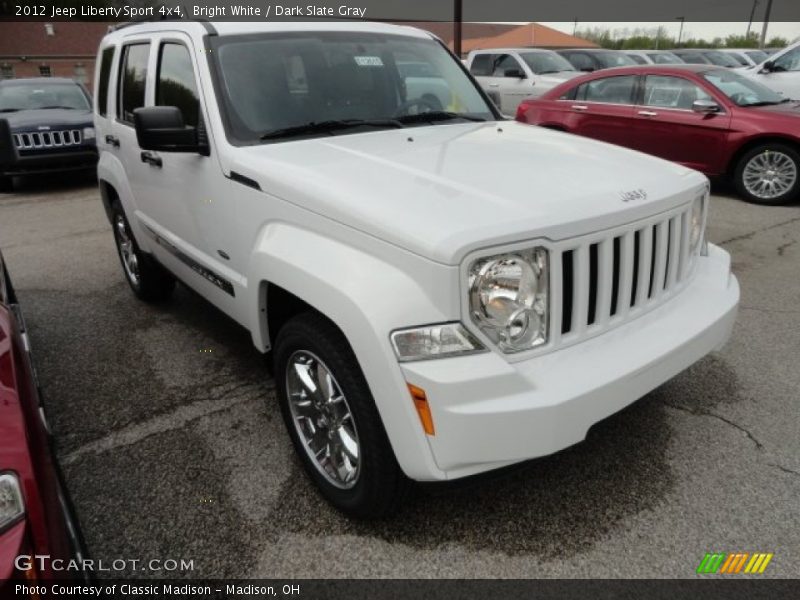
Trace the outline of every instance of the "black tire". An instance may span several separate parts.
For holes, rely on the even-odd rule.
[[[288,432],[306,471],[321,493],[335,508],[351,517],[370,519],[388,516],[397,510],[410,483],[398,465],[370,391],[356,358],[345,337],[328,319],[318,313],[310,312],[293,317],[279,331],[274,350],[274,369],[280,407]],[[344,396],[357,432],[359,464],[357,478],[353,487],[344,490],[330,482],[310,452],[295,423],[287,390],[287,372],[298,352],[312,353],[327,367]]]
[[[115,200],[112,204],[112,227],[116,246],[125,278],[135,295],[143,301],[153,303],[163,302],[171,296],[175,286],[175,278],[160,265],[149,255],[141,251],[133,234],[126,216],[119,202]],[[133,274],[126,264],[123,247],[125,241],[130,241],[132,252],[136,260],[137,274]],[[123,235],[127,235],[127,240],[123,240]],[[124,228],[125,233],[121,232],[119,228]],[[120,219],[124,226],[120,225]]]
[[[734,170],[733,182],[739,194],[748,202],[764,205],[780,205],[792,202],[800,196],[800,152],[793,146],[777,142],[772,142],[759,145],[749,150],[739,158]],[[746,167],[753,159],[765,153],[778,153],[789,159],[794,165],[794,182],[792,186],[779,195],[772,197],[761,197],[747,189],[744,178]]]
[[[13,177],[0,175],[0,193],[13,193]]]

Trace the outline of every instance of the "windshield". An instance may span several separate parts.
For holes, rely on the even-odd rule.
[[[574,67],[564,58],[554,52],[528,52],[526,53],[520,53],[520,56],[535,74],[539,74],[552,73],[564,71],[575,71]]]
[[[89,102],[84,92],[76,83],[43,83],[39,82],[23,83],[16,82],[0,86],[0,112],[6,112],[52,108],[61,108],[81,110],[90,110]]]
[[[620,52],[597,52],[593,54],[603,66],[604,68],[608,68],[622,66],[636,65],[637,63],[627,55]]]
[[[670,52],[657,52],[655,53],[649,53],[648,55],[655,64],[681,64],[684,62],[681,58],[674,54]]]
[[[713,64],[719,66],[734,68],[741,66],[735,59],[728,54],[715,51],[709,51],[704,53],[705,57]]]
[[[778,104],[784,101],[781,96],[767,87],[735,72],[718,70],[703,73],[704,78],[739,106],[750,106]]]
[[[212,37],[214,59],[227,115],[227,124],[233,138],[246,143],[285,139],[280,133],[290,132],[292,136],[339,135],[386,127],[434,124],[496,119],[495,114],[459,64],[441,45],[432,39],[358,32],[302,32]],[[423,119],[426,113],[435,114],[437,118]]]
[[[768,58],[768,54],[760,50],[749,50],[744,53],[753,60],[755,64],[760,64]]]

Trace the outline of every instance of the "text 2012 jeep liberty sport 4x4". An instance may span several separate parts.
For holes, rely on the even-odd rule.
[[[412,28],[370,23],[201,23],[184,21],[143,23],[118,28],[101,41],[95,87],[95,124],[100,152],[99,181],[126,278],[135,294],[148,302],[167,298],[177,277],[251,332],[256,349],[273,354],[279,401],[288,431],[307,472],[331,504],[353,516],[377,516],[395,509],[409,480],[429,481],[459,478],[552,453],[581,441],[593,424],[631,403],[727,341],[740,296],[727,253],[704,240],[709,188],[705,177],[681,166],[595,141],[504,120],[460,63],[433,35]],[[427,63],[438,97],[447,86],[449,104],[431,103],[418,80],[410,93],[396,64]]]

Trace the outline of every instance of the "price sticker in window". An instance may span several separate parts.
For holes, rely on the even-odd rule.
[[[363,67],[383,67],[384,65],[380,57],[376,56],[355,56],[354,59],[357,65]]]

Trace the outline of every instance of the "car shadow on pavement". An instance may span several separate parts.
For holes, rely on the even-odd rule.
[[[282,531],[311,535],[353,534],[371,536],[425,550],[454,543],[475,549],[512,555],[534,554],[546,559],[568,557],[586,550],[629,517],[657,506],[675,484],[668,457],[672,432],[668,416],[674,398],[681,398],[698,410],[736,399],[735,375],[721,360],[710,357],[629,407],[593,426],[584,442],[552,456],[541,458],[503,472],[471,479],[457,486],[417,486],[399,515],[390,520],[368,523],[346,520],[323,503],[303,476],[289,479],[285,486],[272,523]]]

